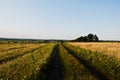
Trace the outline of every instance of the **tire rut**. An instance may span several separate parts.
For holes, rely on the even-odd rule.
[[[61,65],[59,53],[59,45],[55,46],[55,47],[52,54],[52,58],[51,59],[49,68],[47,76],[47,80],[63,80],[62,72],[61,69]]]

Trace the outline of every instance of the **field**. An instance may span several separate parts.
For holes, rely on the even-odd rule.
[[[102,42],[98,43],[68,43],[72,45],[68,45],[71,50],[72,50],[77,53],[76,54],[76,55],[82,58],[88,62],[92,65],[94,66],[106,76],[110,79],[113,80],[119,80],[120,78],[120,43],[116,42]]]
[[[102,53],[106,55],[113,56],[119,58],[120,58],[120,43],[118,42],[101,42],[97,43],[96,41],[96,43],[93,42],[89,43],[69,43],[75,46],[79,46],[80,47],[88,50],[95,51]]]
[[[23,80],[23,79],[27,80],[31,79],[34,80],[38,78],[40,73],[40,68],[45,64],[46,64],[51,55],[53,47],[54,47],[54,44],[3,44],[0,46],[4,46],[0,48],[0,76],[1,80]]]
[[[120,80],[120,58],[117,56],[119,56],[120,48],[120,43],[112,42],[88,43],[75,43],[71,42],[73,43],[10,43],[0,44],[0,80]]]

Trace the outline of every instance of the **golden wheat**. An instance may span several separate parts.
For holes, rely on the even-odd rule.
[[[78,46],[85,49],[95,51],[96,51],[112,56],[114,56],[120,59],[120,43],[118,42],[86,42],[88,43],[80,42],[82,43],[76,42],[77,43],[73,42],[75,43],[68,43],[74,45],[74,46]]]

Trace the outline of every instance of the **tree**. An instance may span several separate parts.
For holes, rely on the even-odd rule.
[[[86,36],[82,36],[78,38],[75,40],[72,41],[83,42],[98,42],[99,39],[96,34],[94,35],[91,33],[90,33]]]
[[[85,39],[82,39],[85,37],[82,36],[78,38],[75,40],[81,42]]]
[[[95,42],[98,42],[99,39],[95,33],[94,38]]]
[[[88,41],[89,42],[95,41],[94,40],[94,35],[91,33],[89,33],[87,37]]]
[[[87,36],[84,36],[83,38],[83,42],[87,42]]]

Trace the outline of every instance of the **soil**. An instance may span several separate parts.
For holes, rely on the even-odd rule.
[[[49,68],[47,76],[47,80],[63,80],[62,72],[61,68],[61,64],[59,54],[59,45],[57,45],[54,49],[52,54],[52,58],[51,59]]]

